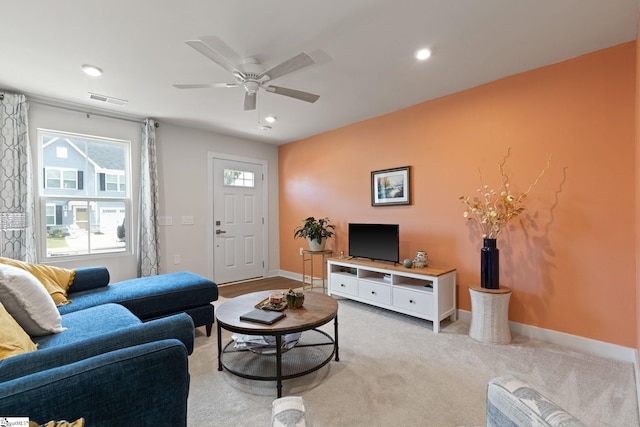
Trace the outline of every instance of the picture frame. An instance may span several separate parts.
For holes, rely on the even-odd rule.
[[[372,206],[384,206],[407,205],[411,204],[410,189],[410,166],[380,170],[371,172],[371,202]]]

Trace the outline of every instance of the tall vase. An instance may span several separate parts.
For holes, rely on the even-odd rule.
[[[481,249],[481,287],[489,289],[499,289],[499,250],[496,246],[496,239],[484,238],[483,241],[484,245]]]

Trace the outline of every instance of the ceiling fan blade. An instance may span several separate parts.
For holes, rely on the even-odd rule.
[[[205,88],[209,88],[213,86],[212,84],[176,84],[172,85],[176,88],[181,89],[192,89]]]
[[[315,94],[310,93],[293,89],[286,88],[275,86],[266,86],[264,89],[270,92],[290,97],[304,101],[308,102],[313,103],[318,100],[320,96]]]
[[[256,93],[251,93],[245,92],[244,105],[244,109],[245,111],[250,110],[255,110],[256,106]]]
[[[270,69],[265,71],[259,75],[259,79],[265,76],[268,76],[268,80],[273,80],[298,70],[315,64],[314,58],[303,52],[275,66]]]
[[[189,89],[210,88],[215,87],[226,88],[237,87],[240,85],[233,83],[214,83],[212,84],[174,84],[173,86],[179,89]]]
[[[208,36],[206,37],[202,37],[202,40],[188,40],[185,43],[230,72],[240,72],[238,67],[242,62],[241,58],[222,41],[218,37],[212,36]]]

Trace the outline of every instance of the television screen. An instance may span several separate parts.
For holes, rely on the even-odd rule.
[[[381,224],[349,223],[349,256],[355,258],[367,258],[373,260],[391,261],[392,262],[399,263],[399,224]]]

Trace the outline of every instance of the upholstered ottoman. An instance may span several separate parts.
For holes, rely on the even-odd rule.
[[[195,327],[206,326],[206,334],[210,337],[214,318],[214,308],[211,302],[218,300],[218,288],[214,282],[191,272],[177,272],[127,280],[111,284],[108,270],[104,267],[78,268],[72,283],[68,290],[67,297],[73,302],[58,307],[60,313],[64,314],[108,303],[117,303],[127,308],[140,319],[144,321],[167,316],[172,314],[184,312],[192,317]]]

